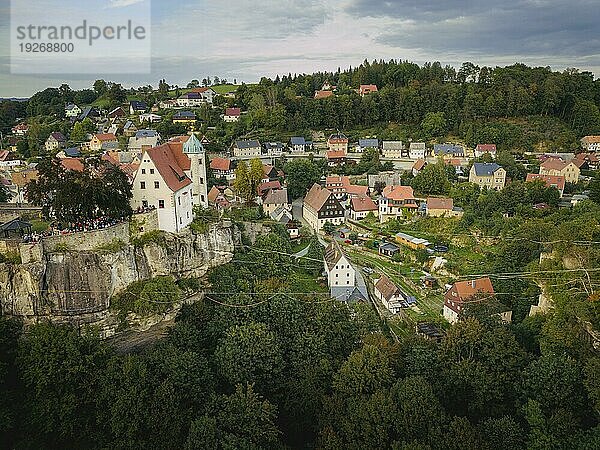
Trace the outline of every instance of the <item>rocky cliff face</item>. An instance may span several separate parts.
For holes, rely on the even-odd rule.
[[[124,290],[130,283],[161,275],[170,275],[177,279],[203,276],[210,268],[229,262],[232,258],[235,246],[241,239],[240,234],[233,225],[217,224],[204,234],[194,234],[188,230],[179,234],[165,234],[161,242],[152,242],[140,247],[127,243],[112,251],[93,250],[58,252],[42,252],[40,260],[18,265],[0,264],[0,306],[3,314],[24,317],[29,323],[42,319],[50,319],[58,322],[93,323],[110,322],[110,297]]]

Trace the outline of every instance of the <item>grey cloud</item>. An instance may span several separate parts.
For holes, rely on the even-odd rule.
[[[391,30],[382,29],[377,41],[386,45],[440,52],[462,52],[477,55],[499,56],[504,55],[529,55],[533,56],[554,55],[580,57],[600,54],[600,39],[597,32],[598,8],[597,2],[586,0],[574,0],[567,2],[560,0],[507,0],[502,3],[490,0],[473,1],[459,0],[440,1],[428,0],[421,2],[414,0],[378,1],[356,0],[347,7],[347,13],[357,16],[386,17],[398,20],[397,25]]]

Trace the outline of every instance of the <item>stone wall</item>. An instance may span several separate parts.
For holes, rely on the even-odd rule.
[[[129,222],[124,222],[107,228],[91,231],[87,231],[61,235],[56,235],[45,237],[41,240],[44,252],[49,253],[59,250],[65,250],[64,249],[80,251],[87,251],[94,250],[101,246],[112,242],[119,239],[125,243],[129,243]]]

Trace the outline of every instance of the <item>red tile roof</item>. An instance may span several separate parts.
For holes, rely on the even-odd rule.
[[[317,90],[319,91],[315,91],[314,98],[317,99],[322,99],[330,97],[334,95],[332,91],[328,90]]]
[[[366,196],[368,191],[368,186],[354,185],[348,185],[344,187],[344,188],[347,194],[353,196]]]
[[[346,186],[350,185],[349,177],[347,176],[327,176],[326,179],[326,187],[328,188],[333,187]]]
[[[388,301],[395,296],[403,295],[401,291],[386,275],[382,275],[379,279],[375,285],[375,287],[382,295]]]
[[[184,170],[179,164],[173,150],[173,143],[168,143],[152,148],[146,151],[146,153],[151,159],[168,187],[174,192],[176,192],[192,183],[190,179],[185,175]]]
[[[84,166],[83,163],[80,159],[76,158],[64,158],[60,160],[62,165],[65,169],[70,170],[81,172],[85,171],[84,170]]]
[[[225,114],[226,116],[230,116],[239,117],[241,114],[241,109],[239,108],[226,108]]]
[[[478,144],[476,148],[477,151],[484,152],[496,152],[496,144]]]
[[[542,163],[540,166],[546,170],[556,170],[560,171],[570,164],[570,162],[566,162],[560,159],[554,158],[549,158]]]
[[[227,171],[230,170],[231,166],[231,162],[230,160],[225,158],[215,157],[210,162],[210,168],[213,170]]]
[[[110,141],[114,141],[118,139],[117,138],[113,133],[107,133],[105,134],[96,134],[96,138],[102,142]]]
[[[444,198],[428,197],[427,200],[427,209],[431,209],[452,210],[453,208],[453,198]]]
[[[359,93],[362,95],[367,94],[373,92],[377,92],[378,90],[377,86],[372,84],[370,85],[360,85],[359,89]]]
[[[527,174],[526,181],[528,182],[532,182],[536,180],[541,180],[545,182],[547,187],[552,187],[552,186],[556,187],[560,191],[564,191],[565,185],[565,176],[544,175],[540,174],[535,174],[529,173],[531,174]]]
[[[304,204],[311,207],[316,211],[319,211],[332,194],[332,192],[315,183],[308,192],[304,200]]]
[[[378,208],[371,198],[367,196],[360,196],[351,199],[351,208],[356,212],[372,211],[376,211]]]
[[[338,159],[345,158],[347,153],[343,150],[328,150],[326,153],[326,158],[329,159]]]
[[[494,292],[493,286],[489,277],[479,279],[462,281],[456,282],[450,290],[450,291],[455,290],[459,297],[461,301],[465,301],[479,293],[491,294],[492,296]]]
[[[272,181],[261,183],[258,187],[258,194],[262,196],[266,191],[273,189],[281,189],[281,185],[278,179],[274,181]]]
[[[418,159],[414,164],[412,168],[413,169],[418,171],[422,170],[425,165],[426,165],[426,161],[423,159]]]
[[[397,200],[410,200],[414,199],[414,193],[412,187],[408,186],[395,186],[386,186],[383,191],[382,195],[388,199]]]

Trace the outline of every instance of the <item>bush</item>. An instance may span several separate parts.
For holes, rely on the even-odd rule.
[[[60,243],[56,244],[53,250],[54,252],[59,253],[65,253],[70,251],[70,248],[68,244],[64,243]]]
[[[19,253],[15,252],[9,252],[5,253],[0,253],[0,263],[17,264],[21,264],[21,257]]]
[[[128,286],[126,290],[111,300],[111,308],[118,310],[122,320],[130,312],[142,315],[147,315],[164,312],[170,308],[174,303],[181,299],[182,293],[181,289],[170,276],[161,276],[147,280],[135,282]]]
[[[120,239],[114,239],[107,243],[98,246],[94,249],[99,252],[110,253],[117,253],[123,249],[128,245]]]
[[[154,243],[160,246],[166,246],[166,241],[164,232],[160,230],[153,230],[131,239],[132,244],[136,247],[140,247],[141,248],[151,243]]]

